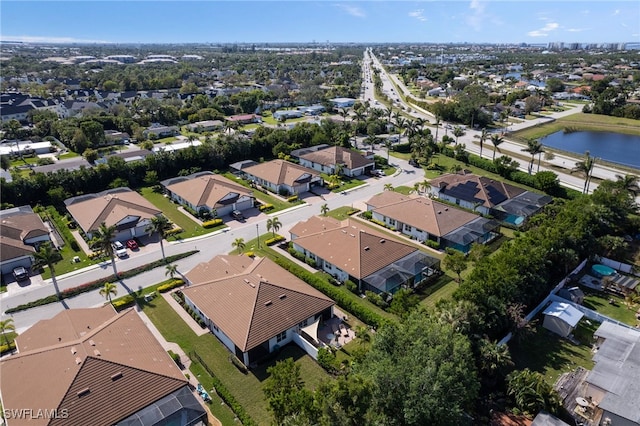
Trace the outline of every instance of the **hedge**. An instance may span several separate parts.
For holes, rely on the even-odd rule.
[[[80,294],[102,288],[106,282],[113,282],[118,280],[132,277],[164,265],[169,264],[192,255],[199,252],[199,250],[194,250],[167,257],[166,262],[161,259],[142,266],[125,271],[119,273],[119,277],[112,275],[75,287],[67,289],[61,292],[61,299],[64,299],[76,296]],[[9,314],[59,301],[57,295],[52,295],[28,303],[19,305],[13,308],[6,309],[6,313]]]
[[[174,279],[172,282],[158,286],[157,291],[161,293],[164,293],[171,290],[184,284],[184,281],[181,279]]]
[[[284,237],[280,235],[276,235],[275,237],[268,239],[265,242],[266,245],[269,246],[273,245],[281,241],[285,240],[285,237]]]
[[[300,267],[278,257],[273,260],[280,266],[292,273],[329,297],[336,302],[339,306],[357,317],[362,321],[377,328],[391,321],[359,303],[357,303],[352,299],[359,297],[351,294],[346,294],[337,287],[330,284],[321,278],[312,274]]]
[[[295,196],[291,196],[287,198],[287,202],[293,202],[298,201],[298,195],[293,195]]]
[[[274,206],[271,204],[263,204],[259,206],[259,211],[263,212],[268,210],[273,209]]]
[[[223,222],[223,220],[219,218],[214,219],[210,220],[209,220],[202,223],[202,226],[205,228],[210,228],[221,225]]]
[[[136,300],[136,298],[132,295],[127,295],[123,297],[112,303],[114,309],[118,310],[118,311],[127,307],[134,304]]]
[[[8,346],[7,344],[0,345],[0,355],[5,354],[3,353],[9,352],[15,349],[16,347],[16,346],[15,342],[10,342]]]
[[[179,227],[174,227],[176,228],[173,228],[164,232],[164,236],[165,238],[170,236],[178,234],[183,232],[183,229]]]

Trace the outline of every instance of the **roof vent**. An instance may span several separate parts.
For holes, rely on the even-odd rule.
[[[94,349],[94,351],[93,351],[95,356],[101,356],[101,354],[99,350],[98,349]]]
[[[287,296],[286,294],[281,294],[279,297],[280,300],[284,300]]]
[[[82,363],[82,359],[80,357],[76,357],[75,360],[76,364],[79,365]]]
[[[447,211],[450,209],[446,208],[443,210]]]
[[[250,284],[250,281],[248,279],[244,278],[244,282],[248,284]]]
[[[95,346],[95,344],[94,340],[89,340],[89,344],[92,346]]]
[[[270,300],[266,301],[264,304],[265,306],[269,306],[272,305],[272,301]]]
[[[77,392],[78,397],[82,397],[88,395],[90,393],[90,389],[87,387],[82,389]]]
[[[380,242],[382,244],[386,242],[386,240],[384,239],[380,239],[379,243]]]
[[[346,230],[345,231],[343,228],[342,233],[346,234],[347,233]]]
[[[116,373],[111,376],[111,380],[114,381],[119,379],[123,377],[123,373],[121,371]]]
[[[443,211],[438,211],[437,214],[441,214],[442,212]]]
[[[365,251],[369,251],[370,249],[370,247],[369,246],[365,246],[364,249]]]
[[[71,348],[71,352],[72,354],[76,354],[77,352],[77,350],[75,346]]]

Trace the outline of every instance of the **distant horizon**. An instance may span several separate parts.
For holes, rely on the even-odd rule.
[[[624,0],[596,0],[592,1],[560,0],[519,1],[514,0],[356,1],[184,1],[60,1],[3,0],[0,18],[0,40],[23,42],[61,44],[200,44],[269,43],[345,43],[368,44],[393,43],[543,44],[553,42],[598,44],[640,42],[640,2]]]

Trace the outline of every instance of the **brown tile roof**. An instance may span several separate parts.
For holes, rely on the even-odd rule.
[[[292,227],[289,232],[293,236],[298,237],[317,233],[323,231],[340,228],[342,226],[342,222],[337,219],[327,216],[313,216],[307,220],[299,222]]]
[[[118,188],[117,190],[105,191],[101,193],[93,194],[72,198],[65,201],[67,209],[85,232],[95,231],[103,221],[108,226],[115,225],[128,216],[138,217],[141,219],[148,219],[161,213],[161,211],[138,193],[127,188]]]
[[[396,197],[396,202],[391,201],[388,195],[389,204],[383,205],[375,208],[374,212],[395,220],[425,231],[433,235],[439,236],[443,236],[456,229],[478,218],[478,215],[454,208],[442,203],[423,197],[407,197],[400,194]]]
[[[373,160],[368,159],[358,152],[353,151],[343,147],[332,146],[313,152],[308,153],[300,156],[300,158],[319,164],[326,166],[332,166],[338,164],[342,164],[349,169],[355,169],[374,164]]]
[[[244,172],[278,185],[283,184],[294,186],[296,181],[305,175],[311,175],[313,178],[319,176],[319,173],[311,169],[283,160],[278,159],[267,162],[257,164],[243,169]]]
[[[0,215],[0,261],[5,261],[19,257],[32,254],[36,251],[33,247],[24,243],[25,239],[35,238],[41,236],[48,235],[49,231],[44,224],[38,214],[22,211],[15,211]]]
[[[269,339],[333,305],[333,301],[272,261],[266,258],[251,259],[245,256],[216,256],[210,261],[199,265],[186,275],[192,285],[183,290],[184,294],[209,318],[244,352],[258,346]]]
[[[297,225],[291,230],[292,234],[295,230],[302,233],[292,241],[308,251],[331,263],[355,278],[361,279],[416,251],[415,247],[397,241],[382,233],[351,219],[341,222],[339,227],[329,227],[325,230],[319,230],[325,218],[315,216]],[[300,232],[305,229],[316,230],[318,232]]]
[[[0,361],[0,383],[4,408],[47,409],[68,408],[70,417],[59,424],[113,424],[186,384],[185,378],[177,367],[134,310],[130,309],[117,315],[111,307],[66,311],[47,321],[39,322],[16,339],[20,353]],[[46,419],[26,422],[12,421],[11,424],[47,424]],[[88,387],[90,392],[79,398],[77,391]],[[112,380],[111,376],[119,372],[123,373],[122,379]],[[90,415],[97,420],[85,421]]]
[[[23,244],[22,241],[0,236],[0,262],[2,262],[17,258],[22,256],[33,255],[35,252],[35,248],[31,246]]]
[[[411,197],[394,191],[382,191],[384,192],[375,195],[366,202],[367,206],[370,206],[374,208],[380,207],[399,202],[409,200],[411,199]]]
[[[443,194],[451,194],[451,196],[471,202],[482,202],[483,206],[491,208],[509,199],[526,192],[524,189],[496,180],[467,173],[458,173],[456,174],[446,174],[434,179],[430,180],[430,185],[434,187],[440,187]]]
[[[223,206],[229,203],[220,202],[223,198],[228,197],[235,199],[239,196],[252,196],[252,191],[222,176],[212,174],[195,177],[166,185],[166,188],[194,206],[207,206],[211,208],[215,208]]]

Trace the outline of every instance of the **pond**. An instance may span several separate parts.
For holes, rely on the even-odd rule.
[[[539,140],[543,145],[575,153],[579,155],[584,155],[585,151],[589,151],[592,157],[597,157],[607,161],[617,163],[623,165],[640,169],[640,136],[608,132],[597,132],[585,131],[566,133],[559,131],[543,138]]]

